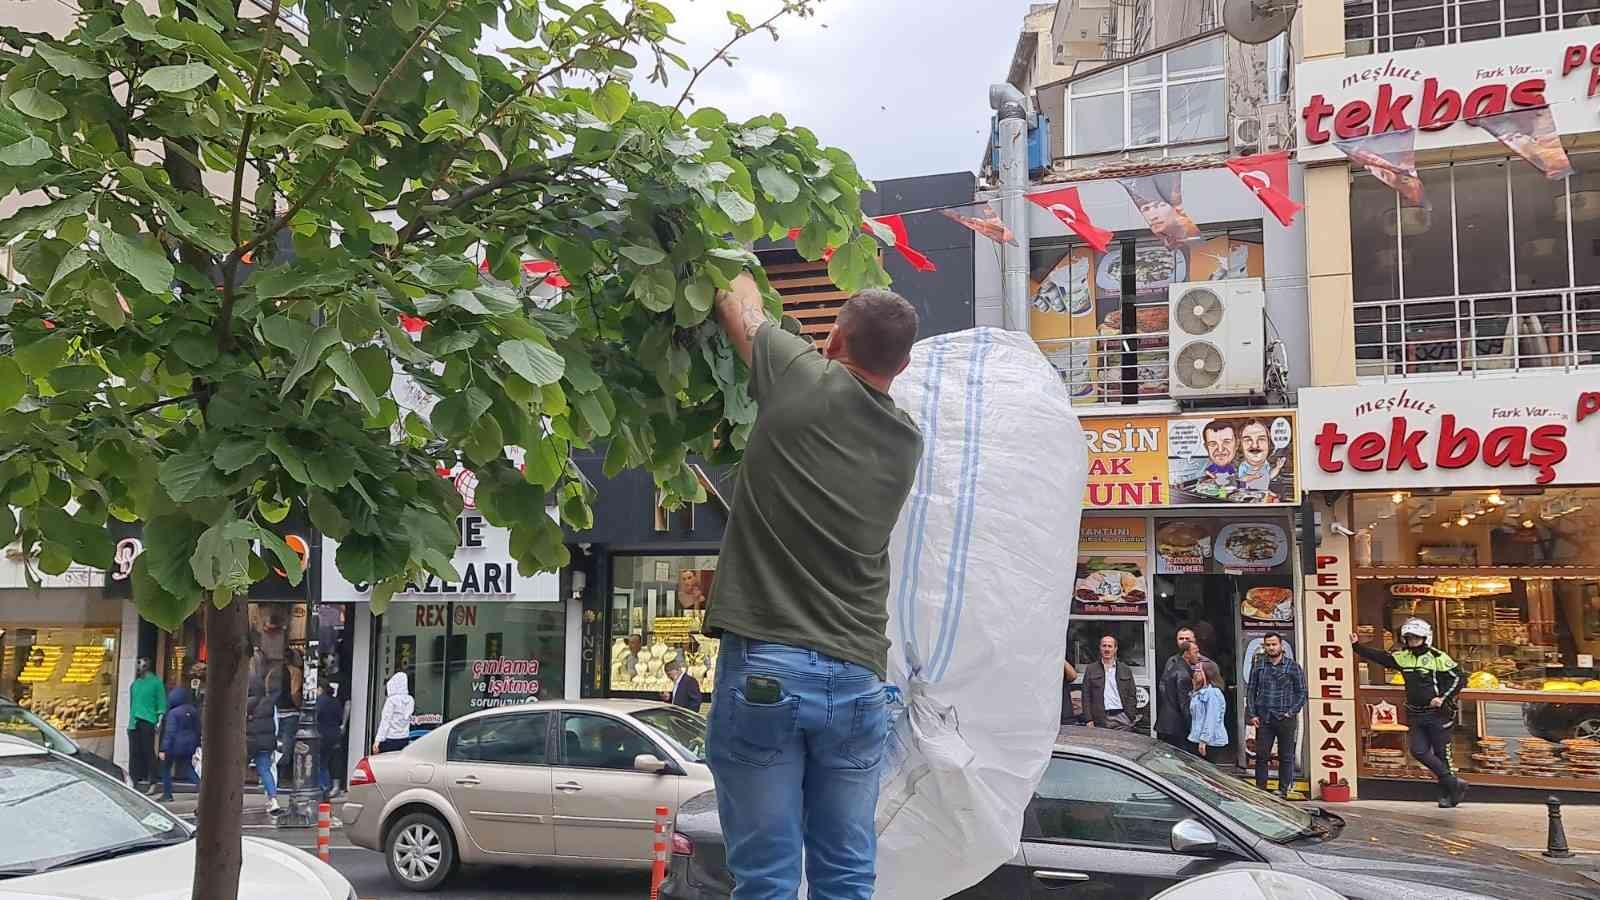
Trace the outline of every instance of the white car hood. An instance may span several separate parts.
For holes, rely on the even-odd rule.
[[[37,875],[14,878],[0,882],[0,900],[190,900],[196,841],[191,841]],[[240,879],[239,900],[349,900],[351,887],[339,873],[303,851],[276,842],[247,837],[243,839],[243,863]]]

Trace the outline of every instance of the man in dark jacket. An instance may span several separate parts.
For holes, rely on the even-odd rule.
[[[1452,734],[1457,717],[1456,700],[1466,681],[1459,665],[1442,651],[1431,645],[1432,626],[1420,618],[1409,618],[1400,629],[1401,646],[1387,652],[1362,645],[1358,633],[1349,635],[1353,651],[1361,658],[1400,672],[1405,685],[1409,751],[1414,758],[1437,777],[1442,794],[1438,804],[1440,808],[1453,808],[1459,804],[1467,792],[1468,784],[1452,771],[1451,750]]]
[[[699,712],[703,702],[703,694],[699,682],[685,671],[683,663],[680,658],[673,658],[666,663],[664,669],[666,676],[671,680],[672,686],[670,690],[664,693],[664,699],[674,705]]]
[[[1172,746],[1193,751],[1195,749],[1187,739],[1190,729],[1189,701],[1193,688],[1193,666],[1187,657],[1191,646],[1196,645],[1196,636],[1193,628],[1186,626],[1179,629],[1176,634],[1178,652],[1167,659],[1156,689],[1157,712],[1155,726],[1159,738]],[[1207,661],[1202,647],[1198,662]]]
[[[1083,683],[1083,690],[1086,713],[1093,726],[1132,732],[1141,720],[1137,702],[1137,693],[1131,668],[1117,659],[1118,644],[1116,638],[1106,634],[1100,641],[1100,659],[1085,668]]]
[[[160,763],[162,791],[161,801],[173,800],[174,770],[180,780],[198,785],[198,775],[193,771],[192,758],[201,741],[201,721],[189,688],[180,686],[172,689],[167,697],[167,711],[162,721],[159,757]]]

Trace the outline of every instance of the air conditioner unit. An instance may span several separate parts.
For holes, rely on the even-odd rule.
[[[1201,282],[1176,283],[1169,286],[1169,362],[1171,370],[1170,391],[1175,400],[1260,395],[1265,391],[1265,313],[1264,290],[1261,279],[1230,279]]]
[[[1234,117],[1232,121],[1231,134],[1231,149],[1237,153],[1253,153],[1260,149],[1261,143],[1262,122],[1259,116],[1252,115]]]
[[[1293,124],[1285,104],[1267,104],[1261,106],[1252,114],[1233,118],[1230,133],[1232,151],[1248,153],[1269,152],[1291,148],[1294,140]]]

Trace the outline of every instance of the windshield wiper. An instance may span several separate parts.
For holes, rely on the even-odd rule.
[[[177,838],[149,838],[90,851],[63,859],[34,871],[40,873],[61,869],[85,863],[113,858],[140,851],[173,845],[192,839],[193,834],[185,834]]]
[[[26,867],[19,866],[15,867],[0,867],[0,879],[26,876],[36,874],[39,870],[30,866]]]

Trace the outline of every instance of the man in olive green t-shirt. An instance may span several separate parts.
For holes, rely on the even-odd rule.
[[[921,433],[888,395],[890,383],[906,367],[919,322],[908,301],[889,291],[862,291],[845,304],[823,351],[768,319],[755,281],[746,273],[717,298],[717,319],[751,372],[751,393],[760,409],[743,458],[704,629],[721,640],[707,751],[737,900],[793,900],[800,884],[803,858],[813,898],[870,900],[873,892],[878,774],[888,728],[884,686],[889,642],[886,637],[890,534],[911,489],[922,448]]]

